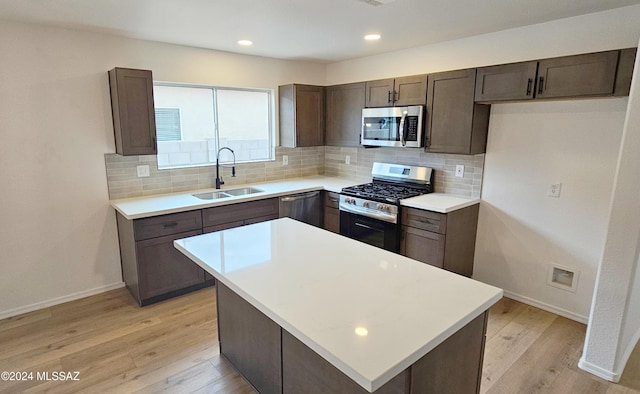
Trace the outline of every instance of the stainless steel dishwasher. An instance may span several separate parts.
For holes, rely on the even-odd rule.
[[[313,192],[308,192],[284,196],[280,197],[279,202],[279,217],[287,217],[319,227],[322,227],[322,208],[321,191],[311,191]]]

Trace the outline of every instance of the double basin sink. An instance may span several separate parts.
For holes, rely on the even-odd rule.
[[[208,192],[193,194],[194,197],[204,200],[212,200],[240,196],[253,194],[263,192],[263,190],[258,188],[250,187],[243,188]]]

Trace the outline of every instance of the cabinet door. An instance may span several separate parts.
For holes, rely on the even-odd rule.
[[[445,236],[440,234],[430,232],[418,229],[412,227],[402,226],[402,235],[400,249],[400,253],[405,256],[443,269],[444,262]]]
[[[536,93],[536,98],[551,98],[608,95],[613,93],[619,50],[596,53],[541,60],[538,69],[538,77]]]
[[[614,91],[614,96],[629,96],[631,83],[634,66],[637,50],[637,48],[628,48],[620,50],[620,54],[619,59],[616,76],[616,85]]]
[[[475,101],[482,102],[488,102],[533,99],[534,95],[538,61],[527,62],[480,68],[477,70],[475,94]]]
[[[385,107],[392,106],[393,104],[394,79],[385,79],[383,80],[369,81],[365,83],[366,90],[365,107]]]
[[[326,132],[325,145],[352,147],[356,147],[360,146],[360,136],[362,125],[362,110],[365,105],[365,83],[354,83],[352,84],[338,85],[328,87],[326,91]]]
[[[320,86],[296,85],[296,129],[297,147],[318,146],[324,145],[324,106],[325,102],[324,95],[324,88]]]
[[[394,89],[395,95],[395,100],[394,105],[397,106],[420,105],[425,105],[426,101],[427,83],[427,75],[420,75],[416,76],[412,76],[399,78],[395,79]]]
[[[194,263],[174,247],[173,240],[201,234],[201,231],[193,231],[135,242],[137,258],[140,296],[141,300],[202,283],[204,279],[204,270]]]
[[[324,212],[324,229],[336,233],[340,233],[340,214],[339,209],[329,207],[325,207]]]
[[[112,109],[114,131],[116,146],[116,153],[123,155],[148,155],[157,153],[156,144],[156,132],[152,72],[147,70],[141,70],[121,68],[114,68],[108,72],[110,86]]]
[[[426,150],[431,152],[448,153],[475,154],[484,152],[486,148],[486,141],[489,118],[490,105],[475,104],[474,99],[476,69],[464,70],[432,74],[428,78],[427,107],[427,133]]]
[[[292,147],[319,146],[324,145],[324,119],[325,115],[324,108],[325,103],[324,92],[324,87],[320,86],[304,85],[295,84],[291,85],[284,85],[279,87],[280,137],[282,147]]]

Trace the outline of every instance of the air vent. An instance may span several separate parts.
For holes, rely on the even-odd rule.
[[[371,5],[376,6],[382,5],[394,2],[397,0],[359,0],[361,1]]]

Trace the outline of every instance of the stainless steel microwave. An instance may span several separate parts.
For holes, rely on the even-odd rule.
[[[365,146],[406,147],[423,147],[423,106],[408,106],[403,107],[365,108],[362,112],[362,121],[361,144]]]

